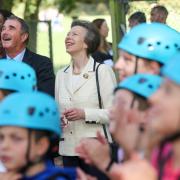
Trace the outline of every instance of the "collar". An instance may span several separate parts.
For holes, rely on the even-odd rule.
[[[95,60],[94,60],[92,56],[90,56],[89,59],[88,63],[86,64],[83,71],[86,71],[88,68],[88,72],[94,72],[96,67],[96,63],[97,64]],[[73,67],[72,61],[69,66],[68,64],[68,66],[64,68],[63,72],[66,73],[71,72]]]
[[[12,60],[12,59],[16,61],[22,62],[26,49],[26,48],[17,55],[13,58],[9,57],[6,53],[6,57],[8,60]]]

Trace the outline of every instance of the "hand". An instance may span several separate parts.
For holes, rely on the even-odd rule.
[[[0,179],[5,180],[20,180],[22,177],[22,175],[17,173],[11,172],[2,172],[4,173],[0,173]]]
[[[68,121],[64,115],[62,115],[61,120],[61,125],[62,129],[66,128],[68,125]]]
[[[138,157],[132,159],[128,161],[127,161],[121,165],[115,164],[117,165],[112,166],[111,170],[109,173],[109,175],[110,179],[115,180],[139,180],[143,179],[150,180],[155,180],[157,179],[157,175],[155,169],[151,166],[149,162],[145,160]]]
[[[92,176],[88,175],[81,170],[80,168],[77,168],[77,176],[78,176],[77,180],[97,180],[97,178]]]
[[[87,138],[83,139],[80,143],[76,148],[76,152],[78,153],[80,157],[84,159],[86,163],[91,164],[95,166],[101,170],[102,171],[104,171],[111,159],[110,154],[110,148],[108,143],[105,137],[103,136],[98,132],[97,133],[97,139]]]
[[[73,121],[81,119],[85,119],[85,113],[83,109],[75,108],[71,108],[66,110],[63,112],[63,114],[67,119],[69,121]]]

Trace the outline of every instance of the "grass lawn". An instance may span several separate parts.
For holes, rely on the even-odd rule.
[[[61,30],[63,31],[57,31],[53,30],[53,58],[55,73],[61,67],[62,67],[66,65],[70,62],[70,57],[66,52],[64,42],[67,33],[70,29],[70,25],[72,21],[73,20],[69,17],[64,17],[62,24],[63,29]],[[38,53],[49,57],[49,45],[48,32],[46,31],[42,31],[39,27],[38,38],[37,51]],[[110,16],[106,15],[108,16],[82,16],[78,18],[80,19],[87,20],[91,21],[96,18],[105,18],[110,28],[111,24],[110,20]],[[112,42],[111,29],[110,30],[108,40]]]

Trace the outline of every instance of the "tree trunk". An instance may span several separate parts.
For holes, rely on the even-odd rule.
[[[25,7],[24,15],[24,19],[28,22],[30,30],[30,39],[28,47],[30,49],[34,52],[36,52],[37,42],[37,30],[38,20],[39,8],[42,1],[43,0],[26,0]]]

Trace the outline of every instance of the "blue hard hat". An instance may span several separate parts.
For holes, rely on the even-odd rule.
[[[167,62],[161,70],[162,75],[173,81],[177,84],[180,85],[180,52],[178,53],[174,56],[172,57],[170,61]]]
[[[54,133],[59,136],[60,136],[61,132],[60,125],[60,116],[58,111],[58,107],[54,99],[50,96],[44,93],[40,92],[30,92],[26,93],[16,92],[4,98],[0,104],[0,126],[14,126],[32,129],[37,130],[46,130]]]
[[[180,50],[180,33],[166,25],[161,23],[153,22],[155,23],[142,23],[134,27],[126,34],[125,35],[119,43],[117,47],[121,49],[136,56],[156,61],[162,64],[163,64],[169,60],[174,54]]]
[[[118,84],[118,85],[116,89],[126,89],[130,91],[147,99],[148,98],[154,93],[156,92],[156,91],[160,86],[162,82],[162,78],[160,76],[151,74],[138,74],[130,76]]]
[[[36,78],[36,74],[33,68],[28,65],[27,64],[22,62],[18,62],[13,60],[0,59],[0,89],[10,90],[15,91],[23,92],[32,91],[36,89],[37,82]]]

